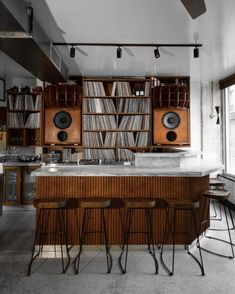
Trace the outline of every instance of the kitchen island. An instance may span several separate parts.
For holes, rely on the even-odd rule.
[[[122,223],[123,209],[121,206],[121,199],[128,197],[148,197],[160,199],[159,204],[153,211],[153,221],[154,243],[159,244],[162,242],[163,232],[166,216],[166,210],[162,204],[164,199],[171,198],[187,198],[195,200],[200,200],[201,204],[199,209],[196,211],[197,223],[199,223],[203,201],[202,196],[203,191],[207,190],[209,186],[209,174],[214,172],[222,166],[217,164],[199,161],[195,164],[181,167],[162,168],[152,167],[140,167],[119,165],[67,166],[66,165],[44,166],[32,172],[36,177],[36,198],[48,199],[53,198],[70,198],[77,199],[85,197],[103,197],[112,199],[112,206],[106,211],[108,231],[108,236],[110,244],[122,244]],[[69,244],[79,244],[79,226],[82,218],[81,209],[72,207],[67,209],[67,223],[69,238]],[[177,229],[182,231],[185,227],[187,215],[183,211],[177,220],[178,224]],[[134,234],[131,238],[130,243],[135,244],[141,244],[146,243],[145,237],[140,234]],[[87,238],[87,244],[103,244],[98,236],[92,235]],[[136,225],[141,227],[144,222],[144,216],[142,211],[138,211],[138,216],[136,220]],[[178,235],[176,242],[179,244],[185,244],[185,235]],[[188,242],[190,243],[196,238],[195,233],[192,229]],[[95,223],[99,224],[99,212],[94,217]],[[79,220],[79,225],[77,225],[76,211],[78,212]],[[54,240],[48,239],[48,244],[53,244]],[[208,227],[210,223],[206,222],[203,229]],[[54,225],[52,219],[50,225]]]

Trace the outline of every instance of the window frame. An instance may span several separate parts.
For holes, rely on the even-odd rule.
[[[223,173],[228,176],[234,179],[235,179],[235,172],[233,173],[232,174],[229,170],[228,172],[229,164],[229,157],[230,159],[229,152],[229,108],[229,100],[228,93],[229,87],[234,86],[235,88],[235,84],[233,84],[223,89],[222,92],[223,112],[223,123],[224,121],[223,128],[223,153],[224,169]]]

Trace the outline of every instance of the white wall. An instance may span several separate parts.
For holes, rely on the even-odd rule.
[[[222,133],[222,125],[216,125],[216,117],[210,118],[211,114],[215,114],[215,110],[214,106],[221,106],[221,94],[218,82],[200,82],[192,81],[190,87],[191,85],[191,96],[190,100],[191,106],[191,149],[194,150],[201,151],[201,157],[206,160],[222,162],[222,142],[221,137]]]
[[[219,88],[219,84],[215,82],[201,82],[201,100],[202,122],[201,126],[202,130],[202,154],[204,159],[212,161],[222,162],[222,143],[221,139],[222,129],[222,124],[216,124],[217,118],[216,116],[212,117],[210,116],[216,114],[215,106],[221,106],[221,92]],[[221,114],[220,117],[221,120]]]
[[[200,111],[201,103],[201,93],[200,82],[193,81],[193,83],[191,80],[190,87],[190,118],[191,138],[191,149],[197,151],[201,151],[201,109]]]

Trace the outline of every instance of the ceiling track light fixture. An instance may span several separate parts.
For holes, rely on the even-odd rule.
[[[154,50],[154,54],[155,58],[160,58],[160,53],[158,47]]]
[[[117,58],[121,58],[122,56],[122,48],[120,47],[155,47],[154,54],[155,58],[159,58],[160,56],[159,47],[194,47],[193,52],[194,58],[198,58],[199,56],[199,47],[202,47],[202,44],[195,44],[191,43],[187,44],[179,44],[175,43],[171,44],[167,43],[158,44],[150,43],[118,43],[120,44],[114,43],[69,43],[53,42],[55,43],[51,43],[55,46],[72,46],[70,50],[70,57],[75,57],[75,47],[78,46],[80,47],[83,46],[91,47],[89,46],[112,47],[118,47],[117,50]]]
[[[75,48],[72,44],[72,47],[70,49],[70,57],[73,58],[75,57]]]
[[[119,46],[118,45],[117,52],[117,58],[121,58],[122,56],[122,48]]]
[[[34,13],[32,5],[29,2],[27,8],[26,6],[28,17],[28,34],[31,35],[33,31],[33,23]]]
[[[196,46],[193,50],[194,59],[195,58],[199,58],[199,48],[197,47]]]

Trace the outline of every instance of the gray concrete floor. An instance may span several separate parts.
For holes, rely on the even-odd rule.
[[[111,250],[114,262],[111,274],[106,274],[106,263],[104,252],[102,247],[92,246],[88,246],[82,255],[79,275],[74,275],[72,265],[69,269],[66,274],[61,274],[61,264],[59,258],[55,258],[55,254],[52,247],[45,248],[45,253],[42,258],[37,259],[33,265],[33,271],[30,277],[26,276],[34,235],[34,224],[35,212],[32,207],[9,208],[4,209],[2,218],[0,217],[0,294],[54,293],[57,294],[63,293],[96,294],[168,294],[181,293],[192,294],[196,293],[205,294],[215,293],[226,294],[235,292],[235,260],[218,257],[203,251],[203,257],[206,275],[201,276],[199,267],[191,257],[181,248],[177,248],[175,263],[175,274],[170,278],[159,263],[159,274],[154,276],[154,266],[152,258],[147,252],[145,246],[132,246],[129,256],[127,272],[125,275],[121,274],[117,263],[120,250],[117,246],[113,246]],[[201,244],[205,247],[216,250],[221,253],[229,252],[230,248],[225,244],[210,240],[206,238],[201,238]],[[228,237],[224,232],[215,232],[211,231],[209,233],[217,236]],[[167,251],[165,255],[166,262],[170,262],[171,252]],[[74,247],[71,251],[72,258],[76,255],[78,248]],[[213,221],[212,226],[223,226],[223,223]],[[197,255],[197,250],[194,246],[191,251]],[[235,241],[235,232],[232,231],[233,240]],[[157,251],[157,258],[159,262],[159,251]]]

